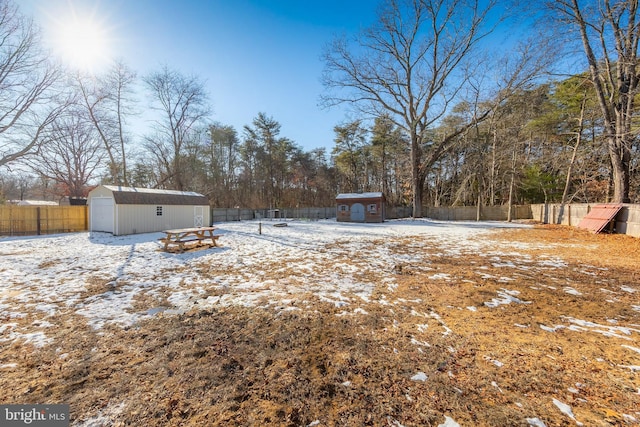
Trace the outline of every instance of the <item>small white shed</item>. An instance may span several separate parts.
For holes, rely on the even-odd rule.
[[[101,185],[92,190],[88,195],[89,217],[89,231],[107,232],[117,235],[121,235],[154,232],[170,229],[205,226],[210,225],[210,212],[208,198],[200,193],[167,190]]]

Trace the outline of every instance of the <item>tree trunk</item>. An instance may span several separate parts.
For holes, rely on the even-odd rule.
[[[613,184],[614,193],[611,201],[615,203],[630,203],[629,192],[630,186],[630,182],[628,162],[625,163],[625,155],[620,153],[626,151],[619,146],[624,145],[620,140],[623,138],[612,135],[607,137],[609,153],[611,159]]]
[[[573,0],[565,5],[570,9],[571,18],[578,25],[584,50],[588,61],[591,78],[604,119],[604,131],[612,166],[612,175],[614,190],[613,203],[629,203],[629,165],[631,144],[629,142],[631,127],[631,117],[634,106],[634,93],[638,86],[636,71],[638,28],[634,23],[638,5],[637,1],[629,2],[620,2],[621,7],[628,12],[630,20],[626,32],[620,29],[612,14],[605,16],[595,25],[590,26],[584,18],[577,0]],[[607,24],[611,25],[618,57],[615,61],[605,55],[604,60],[599,61],[592,47],[588,28],[596,29],[602,45],[606,36],[604,30]],[[613,78],[609,88],[602,82],[605,74]],[[607,11],[616,7],[608,0],[602,4]]]
[[[573,148],[573,151],[570,163],[568,166],[566,178],[558,216],[557,220],[557,224],[561,224],[563,218],[565,206],[567,202],[568,195],[573,168],[577,154],[577,151],[580,145],[582,138],[586,101],[587,97],[585,92],[581,105],[576,138],[576,142]]]
[[[509,188],[508,204],[507,221],[512,223],[513,217],[512,213],[513,203],[513,195],[515,183],[515,173],[516,155],[515,151],[513,152],[512,165],[511,178]]]
[[[418,139],[416,135],[411,135],[411,152],[412,186],[413,209],[412,216],[414,218],[422,218],[422,193],[424,180],[421,176],[420,170],[421,162],[421,157],[420,148],[418,143]]]
[[[490,171],[489,192],[489,201],[488,206],[495,206],[495,192],[496,170],[496,166],[497,162],[496,158],[497,142],[497,131],[493,131],[493,137],[491,153],[491,167]]]

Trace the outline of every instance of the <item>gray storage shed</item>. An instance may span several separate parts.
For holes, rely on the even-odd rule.
[[[207,197],[199,193],[106,185],[101,185],[92,190],[88,195],[89,217],[89,231],[107,232],[118,235],[154,232],[170,229],[206,226],[210,225],[210,209]]]

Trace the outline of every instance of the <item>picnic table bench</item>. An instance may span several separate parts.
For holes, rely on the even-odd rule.
[[[162,231],[167,235],[163,238],[158,239],[163,242],[165,251],[169,251],[170,247],[177,246],[180,252],[184,252],[186,245],[192,242],[197,242],[192,247],[204,245],[208,245],[217,246],[216,240],[221,236],[213,234],[216,227],[195,227],[193,228],[189,228],[166,230]],[[210,244],[206,242],[210,240]]]

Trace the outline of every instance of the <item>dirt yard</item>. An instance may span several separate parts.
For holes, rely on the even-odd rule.
[[[360,279],[376,283],[372,294],[350,310],[309,292],[294,295],[283,305],[197,307],[176,315],[160,312],[125,328],[108,322],[100,329],[92,328],[81,314],[59,311],[48,318],[50,344],[39,347],[17,340],[0,342],[0,402],[5,403],[69,403],[73,426],[449,426],[611,426],[640,425],[640,239],[616,235],[597,235],[563,226],[537,226],[532,229],[494,230],[480,250],[448,248],[444,253],[437,244],[417,244],[414,236],[366,241],[372,250],[382,245],[399,260],[390,269],[396,281],[378,281],[369,270]],[[264,280],[282,281],[290,277],[288,262],[273,260],[263,272]],[[342,269],[345,265],[371,262],[366,249],[335,259]],[[232,273],[208,262],[197,265],[203,275],[214,277]],[[85,292],[96,296],[110,285],[96,280]],[[29,325],[39,321],[31,315],[2,321]],[[210,287],[208,298],[227,292],[218,285]],[[332,249],[349,243],[345,241],[332,244]],[[338,267],[328,264],[321,267],[329,271]]]

